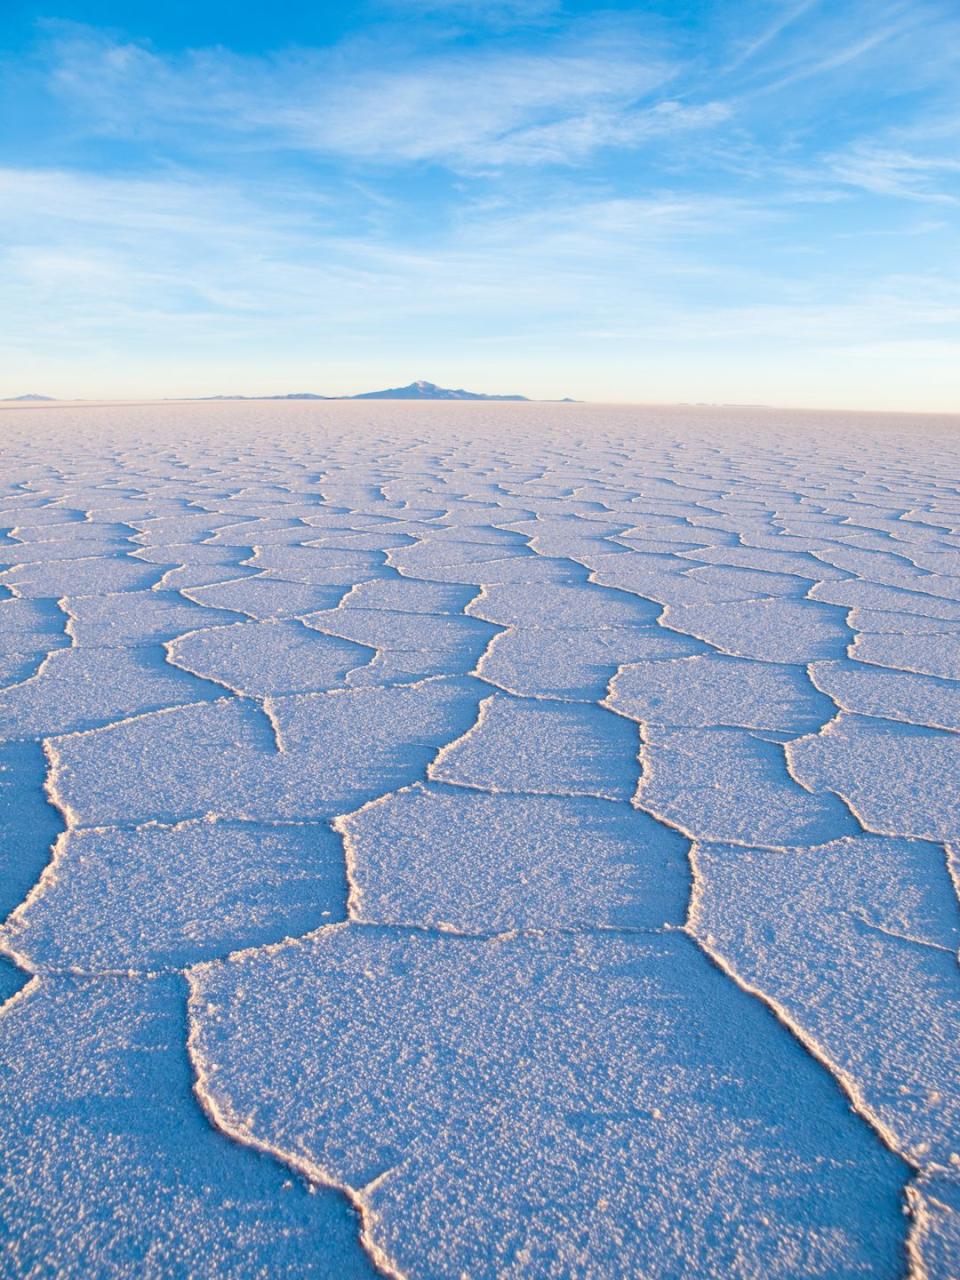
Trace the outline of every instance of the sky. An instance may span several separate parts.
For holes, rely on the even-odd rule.
[[[652,3],[512,0],[1,0],[0,26],[0,396],[31,392],[64,398],[356,392],[423,379],[474,390],[606,401],[703,402],[960,411],[960,15],[956,0],[656,0]]]

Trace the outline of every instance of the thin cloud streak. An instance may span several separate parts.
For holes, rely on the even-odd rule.
[[[801,0],[801,2],[788,8],[758,36],[753,39],[737,54],[733,60],[721,69],[721,74],[727,75],[737,70],[778,39],[784,31],[817,6],[821,0]]]
[[[637,36],[595,34],[580,40],[555,40],[542,52],[455,52],[418,60],[394,53],[392,66],[377,47],[299,53],[254,60],[221,50],[197,51],[172,62],[139,45],[110,42],[95,34],[70,28],[52,43],[50,82],[56,93],[92,127],[112,136],[158,135],[199,125],[252,142],[393,165],[404,162],[441,163],[454,170],[503,165],[569,164],[583,161],[600,148],[629,146],[648,137],[716,123],[727,115],[717,103],[688,108],[675,101],[650,98],[668,84],[679,69]]]
[[[724,267],[723,242],[733,249],[745,235],[776,227],[786,215],[728,199],[661,196],[656,199],[589,201],[554,209],[464,220],[442,243],[420,252],[337,233],[230,187],[205,188],[195,183],[77,179],[76,175],[9,171],[0,174],[0,233],[8,246],[1,261],[15,305],[8,314],[6,339],[15,343],[24,318],[54,334],[83,341],[121,324],[162,343],[171,324],[182,334],[203,334],[211,325],[243,342],[261,342],[264,322],[279,326],[286,340],[309,324],[311,334],[335,335],[342,326],[408,324],[417,317],[441,327],[467,312],[476,337],[486,339],[506,311],[525,324],[528,336],[589,330],[633,334],[690,343],[748,335],[817,338],[909,337],[912,331],[957,323],[960,285],[910,278],[875,284],[865,301],[851,308],[845,280],[809,278],[801,294],[763,269],[751,273],[735,255]],[[705,237],[715,246],[709,267],[703,256]],[[634,321],[639,306],[648,316],[640,330]],[[773,288],[785,297],[775,303],[764,300]]]

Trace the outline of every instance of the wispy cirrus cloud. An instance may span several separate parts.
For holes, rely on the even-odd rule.
[[[751,32],[740,45],[730,62],[721,68],[721,74],[729,74],[737,70],[776,42],[785,31],[805,15],[809,13],[819,4],[821,0],[799,0],[799,3],[781,4],[770,22],[758,31]]]
[[[434,163],[457,171],[504,165],[580,164],[604,148],[630,148],[652,138],[712,126],[727,118],[730,108],[722,102],[688,104],[671,97],[669,88],[679,65],[637,32],[589,32],[579,38],[555,38],[537,51],[490,48],[442,50],[429,56],[413,56],[376,44],[249,58],[218,49],[189,52],[176,58],[162,57],[141,44],[110,41],[95,32],[70,27],[60,31],[50,45],[50,85],[71,110],[83,117],[88,127],[116,136],[157,136],[198,125],[224,142],[281,147],[376,164]]]
[[[877,195],[938,204],[960,206],[960,156],[913,152],[877,143],[854,145],[846,152],[829,158],[832,177],[843,184]]]
[[[763,264],[751,266],[752,248],[787,227],[793,214],[731,197],[663,192],[642,198],[573,196],[537,210],[508,206],[465,210],[441,239],[420,248],[339,224],[322,201],[299,202],[296,190],[278,192],[180,176],[149,180],[84,176],[67,172],[0,169],[0,262],[10,297],[19,299],[6,318],[11,338],[27,314],[81,339],[120,322],[158,337],[171,322],[184,334],[200,335],[212,325],[243,341],[260,342],[264,324],[282,323],[286,332],[329,334],[376,319],[383,332],[416,316],[443,325],[468,310],[474,332],[495,331],[506,312],[515,324],[571,331],[617,327],[623,334],[678,335],[684,325],[690,339],[771,332],[853,336],[853,315],[864,331],[908,336],[915,326],[952,324],[960,315],[960,275],[952,282],[908,275],[873,282],[854,308],[848,282],[829,264],[810,263],[801,284]],[[871,299],[874,319],[863,324]]]
[[[736,51],[729,62],[719,64],[713,79],[718,93],[723,85],[736,122],[744,125],[746,134],[763,139],[775,158],[777,149],[825,155],[838,151],[840,142],[867,142],[888,128],[891,118],[901,123],[955,106],[957,77],[960,73],[960,11],[947,0],[849,0],[839,5],[817,0],[763,0],[764,21],[758,21],[757,4],[748,2],[737,11],[747,15],[732,43]]]
[[[609,269],[668,272],[667,257],[684,252],[703,233],[735,237],[747,222],[766,216],[733,199],[662,194],[640,198],[573,197],[535,210],[507,205],[467,207],[430,246],[404,246],[388,230],[379,235],[364,227],[362,208],[346,218],[323,199],[298,188],[283,190],[177,174],[148,179],[10,168],[0,171],[0,259],[9,285],[48,290],[42,305],[53,304],[58,285],[95,285],[96,310],[102,311],[109,297],[131,298],[148,288],[152,299],[189,291],[200,310],[238,309],[253,316],[271,311],[332,316],[331,301],[336,303],[335,322],[371,302],[380,312],[393,301],[408,314],[413,307],[442,315],[470,295],[474,301],[532,298],[538,307],[563,297],[571,272],[598,275],[597,256],[603,246],[615,253]],[[590,292],[599,306],[606,284]]]

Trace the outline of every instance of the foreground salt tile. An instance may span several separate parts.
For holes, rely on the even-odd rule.
[[[0,1011],[0,1137],[6,1157],[0,1196],[7,1274],[22,1276],[139,1276],[152,1280],[171,1276],[270,1277],[372,1277],[374,1273],[359,1245],[357,1224],[343,1197],[323,1189],[314,1194],[269,1157],[241,1149],[212,1126],[196,1104],[186,1049],[182,978],[39,979]]]
[[[844,656],[851,637],[840,610],[811,600],[755,599],[716,604],[670,606],[664,613],[663,624],[709,643],[720,651],[734,656],[776,663],[801,663]]]
[[[137,540],[145,545],[162,545],[168,543],[202,543],[220,529],[229,528],[235,523],[237,517],[210,511],[181,511],[173,514],[159,515],[147,518],[130,516],[130,524],[139,531]]]
[[[578,699],[593,701],[603,698],[612,675],[620,665],[646,658],[681,658],[701,651],[704,647],[698,642],[655,626],[638,627],[618,626],[579,630],[564,628],[555,630],[521,627],[495,636],[477,667],[477,674],[493,683],[520,695]]]
[[[410,613],[462,615],[477,593],[477,589],[471,586],[418,580],[398,576],[359,582],[342,600],[343,609],[376,610]]]
[[[624,523],[586,517],[576,512],[541,515],[534,519],[518,519],[511,521],[511,527],[524,536],[535,551],[541,555],[579,558],[591,552],[608,552],[616,549],[608,539],[624,533]]]
[[[857,635],[849,654],[859,661],[954,681],[960,680],[960,634],[946,632],[937,634],[923,634],[905,635],[861,633]]]
[[[444,744],[458,738],[474,723],[483,687],[468,680],[433,680],[417,686],[342,691],[271,699],[269,719],[253,702],[234,698],[137,717],[99,730],[49,740],[52,763],[50,782],[54,796],[76,825],[111,825],[175,820],[212,814],[254,821],[296,821],[329,818],[422,777],[429,762]]]
[[[460,510],[452,515],[450,526],[436,528],[419,537],[414,545],[397,549],[390,555],[390,561],[403,572],[411,575],[429,577],[427,570],[430,565],[467,565],[516,556],[531,558],[534,554],[521,533],[496,526],[489,522],[494,519],[508,520],[508,513],[502,510],[498,514],[477,512],[472,520],[464,522]]]
[[[318,609],[337,606],[343,596],[344,588],[336,586],[320,586],[277,579],[264,575],[255,575],[210,585],[184,589],[183,596],[210,609],[229,610],[260,620],[299,616]]]
[[[816,843],[859,830],[858,824],[840,800],[829,794],[811,795],[788,774],[783,746],[756,733],[736,728],[693,728],[648,724],[644,726],[643,770],[635,803],[678,827],[695,839],[770,845]]]
[[[160,647],[131,649],[75,648],[54,651],[32,679],[0,692],[0,738],[35,737],[87,729],[129,716],[173,705],[209,701],[221,695],[216,686],[168,664]]]
[[[287,824],[272,826],[200,819],[171,826],[151,825],[131,829],[97,828],[63,833],[53,851],[53,859],[35,891],[0,932],[0,945],[17,955],[35,972],[70,968],[88,972],[181,967],[247,947],[305,933],[320,924],[343,918],[347,890],[341,841],[326,824]]]
[[[637,526],[616,535],[606,543],[605,550],[621,547],[631,551],[654,554],[689,555],[696,560],[700,551],[711,546],[714,538],[694,530],[691,525],[683,529],[677,526],[669,530],[650,530]],[[592,552],[598,546],[595,539],[590,543],[583,542],[583,559],[588,562],[593,559]]]
[[[773,574],[792,575],[808,583],[843,578],[847,576],[805,550],[780,548],[768,545],[755,545],[755,540],[747,533],[747,545],[730,545],[707,547],[688,553],[690,558],[701,563],[760,570]]]
[[[298,621],[280,620],[272,622],[245,621],[222,627],[199,630],[180,637],[170,645],[170,661],[197,676],[216,682],[235,692],[251,696],[264,696],[317,691],[342,686],[349,672],[368,663],[373,655],[372,648],[332,635],[322,635]]]
[[[638,769],[639,740],[635,727],[597,706],[531,700],[496,694],[482,700],[479,719],[465,735],[445,748],[429,769],[431,779],[497,792],[517,792],[570,795],[592,795],[602,799],[628,800],[634,790]]]
[[[558,928],[603,926],[656,928],[683,921],[689,886],[686,840],[626,805],[580,797],[495,795],[417,783],[336,821],[345,836],[351,884],[351,915],[358,919],[386,923],[405,923],[487,934],[517,928]]]
[[[734,986],[682,935],[654,940],[612,935],[514,935],[483,941],[352,926],[323,930],[312,940],[193,971],[191,1010],[201,1094],[239,1139],[257,1142],[354,1189],[364,1210],[366,1236],[397,1271],[408,1276],[609,1276],[708,1277],[899,1276],[902,1272],[902,1190],[909,1171],[851,1110],[834,1081],[757,1001]]]
[[[60,526],[41,526],[34,530],[24,527],[17,528],[14,542],[0,542],[0,565],[18,565],[50,560],[76,559],[93,555],[113,556],[136,551],[136,545],[130,536],[135,532],[131,526],[107,522],[71,523]]]
[[[726,545],[734,540],[734,535],[699,524],[690,518],[696,509],[685,503],[678,503],[672,513],[651,509],[646,511],[642,498],[640,503],[632,505],[623,515],[631,521],[629,527],[622,532],[614,535],[617,541],[631,546],[635,540],[659,539],[707,547]]]
[[[70,562],[97,555],[99,550],[96,545],[74,544],[68,541],[31,543],[8,543],[0,541],[0,571],[7,573],[14,569],[28,569],[54,562],[59,565],[63,562]],[[115,545],[106,550],[105,554],[122,554],[122,549]],[[136,549],[128,543],[124,549],[132,554]]]
[[[843,547],[817,552],[826,562],[877,584],[908,590],[916,590],[946,599],[956,601],[960,600],[960,579],[923,570],[902,555],[885,552]]]
[[[511,583],[530,584],[567,584],[572,580],[585,579],[588,571],[568,560],[538,556],[532,552],[527,555],[508,555],[502,547],[486,547],[488,558],[480,560],[450,559],[449,548],[431,548],[415,557],[416,547],[391,553],[391,564],[404,575],[449,584],[472,584],[478,587],[489,584]]]
[[[224,577],[229,576],[231,569],[239,566],[252,554],[248,548],[226,547],[209,543],[181,543],[138,546],[130,552],[133,558],[144,563],[163,566],[212,566],[222,568]]]
[[[470,602],[467,613],[500,625],[558,629],[562,628],[591,629],[619,626],[648,625],[655,623],[661,610],[659,605],[622,591],[587,582],[575,584],[541,585],[502,583],[488,586]]]
[[[725,726],[799,732],[815,729],[836,712],[833,702],[813,687],[803,671],[795,666],[747,660],[714,653],[670,660],[631,663],[618,672],[611,684],[606,704],[635,720],[695,727]]]
[[[410,526],[403,527],[399,521],[394,524],[365,529],[330,531],[319,533],[317,529],[309,530],[305,534],[304,545],[335,550],[360,550],[385,552],[415,544],[424,531],[424,526],[413,526],[414,532],[409,531]]]
[[[226,625],[237,620],[237,615],[224,607],[203,607],[174,590],[159,589],[125,592],[102,596],[67,596],[62,604],[70,619],[70,631],[77,645],[125,648],[134,645],[155,644],[170,640],[180,634],[206,626]]]
[[[766,850],[704,845],[695,850],[696,888],[690,926],[741,978],[776,1003],[821,1050],[897,1144],[916,1164],[960,1172],[960,1104],[953,1083],[960,1072],[960,970],[956,961],[960,935],[960,909],[941,846],[917,840],[857,837],[810,848]]]
[[[52,759],[49,782],[57,801],[74,825],[111,825],[183,818],[214,812],[229,816],[248,816],[252,798],[246,795],[244,784],[252,769],[270,770],[276,750],[275,738],[261,711],[238,699],[224,698],[210,704],[182,707],[132,718],[93,731],[49,739],[47,747]]]
[[[933,574],[938,582],[944,577],[956,577],[960,572],[960,553],[955,544],[951,546],[946,540],[950,535],[939,538],[931,538],[929,530],[921,534],[915,534],[908,540],[903,541],[897,552],[898,555],[915,567]],[[862,534],[855,540],[860,546]]]
[[[251,554],[255,547],[276,544],[299,545],[314,537],[316,530],[297,519],[271,518],[244,520],[221,527],[213,535],[206,539],[208,545],[246,548]]]
[[[329,585],[344,584],[345,589],[364,577],[371,577],[383,571],[384,557],[382,553],[371,551],[334,550],[307,546],[270,545],[257,548],[255,554],[244,562],[257,571],[269,571],[275,575],[306,584]]]
[[[589,560],[595,582],[628,591],[661,603],[694,607],[774,597],[800,597],[808,585],[796,577],[728,566],[697,566],[694,552],[679,554],[646,551],[642,554],[602,555]]]
[[[871,716],[960,731],[960,686],[948,680],[846,660],[835,662],[814,663],[809,667],[810,678],[843,710]],[[858,651],[855,645],[852,652],[855,656]]]
[[[711,603],[724,600],[754,598],[758,593],[754,584],[739,589],[732,587],[727,592],[716,584],[701,582],[691,577],[694,563],[675,554],[650,554],[637,555],[605,553],[591,558],[590,565],[592,582],[627,593],[633,593],[646,600],[664,605],[670,603]]]
[[[901,612],[927,618],[955,621],[960,621],[960,602],[925,593],[918,584],[908,589],[856,579],[841,581],[826,581],[811,587],[810,598],[851,608]]]
[[[106,595],[111,593],[149,589],[156,585],[162,575],[162,569],[157,566],[145,564],[126,555],[113,558],[92,556],[80,559],[65,560],[34,564],[6,570],[0,574],[0,582],[15,587],[18,593],[27,598],[45,597],[58,599],[69,594],[84,595]]]
[[[927,634],[941,634],[956,635],[960,629],[960,621],[931,617],[920,614],[888,609],[874,609],[853,607],[848,614],[847,621],[851,628],[857,631],[908,636]]]
[[[398,612],[345,606],[341,608],[308,614],[303,620],[304,626],[329,637],[340,637],[366,647],[369,670],[355,672],[350,683],[385,682],[396,678],[413,679],[468,671],[474,666],[497,631],[494,626],[473,617],[437,615],[415,612]]]
[[[167,569],[156,584],[156,589],[184,591],[219,583],[226,579],[233,580],[244,576],[251,577],[258,576],[258,570],[246,561],[230,567],[211,565],[198,565],[190,564],[174,566]]]
[[[803,786],[820,793],[834,792],[847,800],[866,828],[877,833],[948,841],[960,839],[960,791],[951,783],[960,769],[960,737],[956,733],[842,712],[818,734],[801,738],[786,747],[793,772]]]
[[[751,569],[743,567],[719,564],[698,565],[694,563],[687,576],[691,582],[708,585],[715,594],[715,598],[745,599],[749,598],[764,599],[772,598],[802,600],[811,583],[793,574]],[[696,552],[685,553],[685,557],[695,561]]]
[[[7,531],[17,530],[18,535],[22,532],[26,535],[44,536],[43,530],[65,525],[84,526],[84,511],[70,508],[56,500],[47,502],[35,495],[25,499],[23,494],[5,494],[3,498],[4,508],[0,513],[0,529]],[[58,495],[51,495],[55,500]]]

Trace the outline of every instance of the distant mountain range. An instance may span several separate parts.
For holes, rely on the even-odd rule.
[[[331,397],[309,392],[302,392],[298,393],[289,393],[277,395],[249,396],[238,394],[225,394],[202,397],[187,397],[184,399],[208,401],[227,401],[248,400],[263,401],[296,400],[325,401],[343,397]]]
[[[201,398],[209,400],[417,400],[468,401],[528,401],[527,397],[520,395],[493,395],[459,389],[444,388],[425,380],[419,380],[405,386],[347,396],[334,397],[305,392],[266,396],[221,395]]]
[[[332,397],[310,392],[289,393],[280,395],[248,396],[236,394],[188,398],[209,401],[268,401],[291,400],[323,401],[332,400],[394,400],[417,401],[503,401],[528,402],[530,398],[517,394],[488,394],[458,389],[444,388],[426,380],[418,380],[406,386],[348,396]],[[53,402],[55,398],[36,394],[28,394],[11,398],[11,402]],[[576,403],[567,396],[559,403]]]

